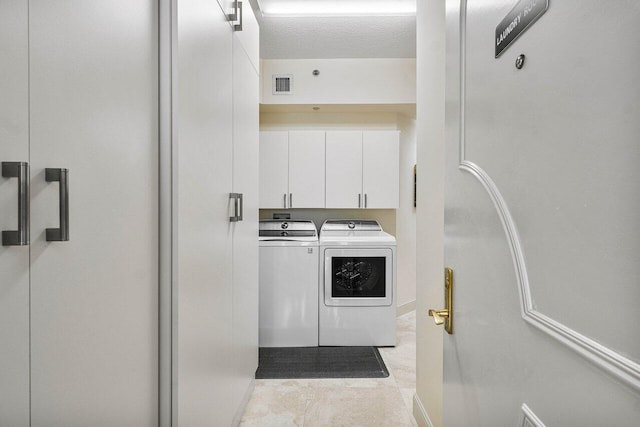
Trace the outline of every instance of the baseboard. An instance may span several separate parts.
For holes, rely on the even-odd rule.
[[[251,379],[251,381],[247,389],[240,405],[234,417],[232,422],[232,426],[235,427],[239,426],[241,420],[251,396],[255,386],[255,379]]]
[[[414,394],[413,401],[413,414],[416,421],[419,427],[434,427],[424,407],[417,394]]]
[[[397,317],[401,316],[415,310],[416,308],[416,300],[415,300],[408,302],[397,307],[396,312]]]

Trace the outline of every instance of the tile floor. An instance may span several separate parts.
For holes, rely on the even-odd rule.
[[[333,426],[391,426],[395,427],[416,426],[412,413],[412,401],[415,390],[415,311],[399,317],[397,323],[397,347],[380,348],[380,352],[390,373],[389,378],[375,379],[344,379],[256,380],[255,388],[240,424],[241,427]]]

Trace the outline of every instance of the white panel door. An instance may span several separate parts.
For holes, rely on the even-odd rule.
[[[393,130],[363,131],[363,182],[364,208],[398,208],[399,204],[399,131]]]
[[[232,341],[232,227],[229,221],[230,209],[229,194],[232,190],[232,30],[218,4],[208,0],[179,0],[178,5],[178,98],[177,102],[178,186],[178,258],[177,333],[177,385],[174,389],[177,394],[177,414],[173,424],[183,426],[230,425],[233,417],[232,396],[230,389],[233,362]]]
[[[326,208],[358,208],[363,206],[362,193],[362,131],[326,131]]]
[[[153,426],[158,424],[158,113],[157,2],[149,0],[81,0],[62,2],[39,0],[29,2],[30,54],[31,250],[31,426]],[[45,168],[69,168],[69,241],[45,241],[45,229],[59,227],[59,184],[45,181]]]
[[[29,246],[0,246],[0,343],[0,426],[29,426]],[[28,2],[24,0],[3,0],[0,4],[0,71],[0,91],[2,98],[0,105],[0,162],[29,162],[28,95]],[[18,188],[17,179],[0,177],[0,230],[18,230]]]
[[[260,184],[259,191],[260,208],[288,208],[288,132],[284,131],[265,131],[260,133],[259,154],[260,152],[259,165]]]
[[[473,0],[463,2],[451,1],[447,8],[447,118],[445,210],[446,265],[454,269],[454,335],[444,334],[444,426],[540,425],[535,417],[548,426],[637,426],[640,419],[640,281],[640,168],[640,86],[637,79],[640,8],[636,2],[585,0],[551,1],[547,12],[496,59],[491,33],[515,5],[511,0]],[[519,54],[527,55],[521,70],[513,65]],[[593,28],[613,28],[617,31],[597,31]]]
[[[258,364],[258,198],[259,140],[259,78],[249,58],[241,47],[238,36],[242,33],[235,32],[233,40],[233,191],[243,195],[243,220],[234,223],[233,240],[233,377],[232,395],[236,418],[240,419]],[[251,13],[250,7],[244,12],[245,23]]]
[[[289,131],[289,180],[290,208],[325,208],[325,131]]]

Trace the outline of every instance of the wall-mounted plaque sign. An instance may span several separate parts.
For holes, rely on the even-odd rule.
[[[496,58],[544,13],[548,10],[549,0],[520,0],[516,5],[497,26],[495,32],[495,56]]]

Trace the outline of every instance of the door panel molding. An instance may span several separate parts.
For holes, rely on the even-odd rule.
[[[504,229],[507,239],[515,269],[520,299],[520,305],[522,317],[525,321],[582,356],[608,373],[623,381],[634,389],[640,391],[640,365],[622,354],[584,335],[540,312],[534,308],[523,249],[516,226],[507,204],[497,186],[488,174],[480,166],[466,159],[465,117],[466,83],[466,20],[467,0],[460,0],[460,97],[459,104],[460,126],[459,157],[459,169],[468,173],[478,180],[491,198]]]
[[[523,403],[521,407],[522,413],[520,423],[519,422],[520,427],[546,427],[544,423],[539,419],[527,405]]]

